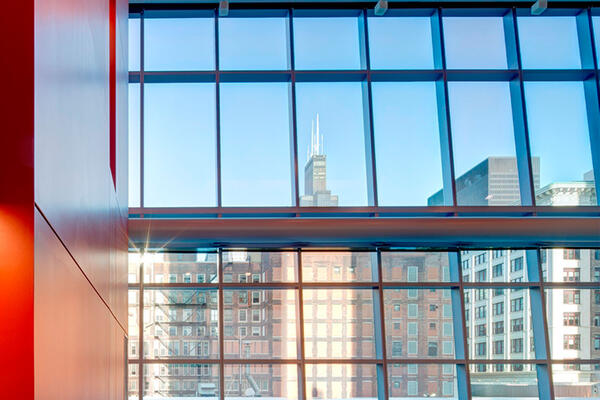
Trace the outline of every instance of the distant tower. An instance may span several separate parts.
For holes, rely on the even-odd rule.
[[[326,156],[324,153],[324,139],[320,132],[319,114],[317,112],[316,119],[316,131],[315,128],[315,121],[311,120],[311,140],[307,152],[307,160],[304,171],[305,183],[304,196],[300,197],[300,206],[338,206],[338,195],[331,195],[331,191],[327,190],[326,173]]]

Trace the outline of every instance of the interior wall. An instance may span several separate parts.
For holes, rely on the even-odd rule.
[[[113,182],[110,166],[110,93],[109,89],[110,49],[109,0],[33,0],[35,7],[34,108],[35,190],[30,210],[35,219],[34,305],[35,399],[125,399],[125,341],[127,332],[127,75],[127,1],[117,0],[116,43],[116,182]]]

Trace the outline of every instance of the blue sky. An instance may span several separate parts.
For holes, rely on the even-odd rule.
[[[145,84],[145,206],[216,206],[216,86],[212,83]],[[291,88],[289,82],[241,84],[221,82],[222,199],[225,206],[291,206]],[[433,82],[374,82],[371,89],[380,205],[425,205],[428,197],[442,187],[436,92]],[[365,86],[359,82],[341,83],[296,83],[296,102],[300,196],[305,191],[303,174],[312,122],[319,113],[327,160],[329,190],[340,197],[340,205],[367,205],[365,141]],[[583,86],[577,82],[526,82],[525,90],[532,154],[541,158],[541,185],[556,181],[580,180],[592,167]],[[460,175],[489,156],[515,156],[510,94],[507,82],[449,82],[449,97],[456,173]],[[215,69],[214,22],[211,18],[145,19],[145,70],[211,70]],[[219,63],[222,70],[280,70],[289,68],[287,21],[283,18],[221,18],[219,24]],[[295,60],[297,69],[361,69],[359,19],[295,18],[294,23]],[[372,69],[430,69],[434,66],[429,17],[389,17],[368,19]],[[479,18],[445,17],[444,24],[448,68],[507,68],[502,18]],[[579,68],[575,19],[571,17],[519,18],[523,65],[529,68]],[[139,195],[139,117],[139,84],[130,84],[130,203],[134,206]],[[139,19],[130,20],[130,47],[139,49]],[[139,69],[139,50],[130,52],[130,71]]]

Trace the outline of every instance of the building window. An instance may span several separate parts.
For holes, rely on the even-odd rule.
[[[516,318],[511,320],[511,332],[518,332],[523,331],[523,318]]]
[[[511,302],[511,312],[523,311],[523,299],[521,296],[520,298],[512,299]]]
[[[511,352],[514,353],[522,353],[523,351],[523,339],[521,338],[517,338],[515,339],[511,339]]]
[[[487,280],[487,271],[488,270],[484,269],[476,272],[475,279],[476,282],[486,282]]]
[[[428,356],[432,356],[433,357],[437,356],[438,352],[438,346],[437,342],[429,342],[428,345]]]
[[[496,334],[503,334],[504,332],[504,321],[498,321],[493,323],[493,333]]]
[[[484,305],[482,306],[480,306],[475,309],[475,314],[476,314],[475,318],[478,319],[486,318],[486,306]]]
[[[493,342],[493,354],[498,355],[500,355],[504,353],[504,341],[502,340],[498,340]]]
[[[564,268],[563,273],[563,281],[568,282],[579,282],[580,280],[580,269],[578,268]]]
[[[476,336],[486,336],[487,334],[486,324],[480,324],[476,326]]]
[[[563,324],[566,326],[580,326],[580,313],[578,312],[566,312],[564,313],[563,314]]]
[[[497,264],[492,267],[492,274],[494,278],[503,276],[503,263],[499,263],[501,264]]]
[[[580,348],[580,335],[564,335],[563,340],[563,348],[566,350],[579,350]]]
[[[493,304],[493,315],[503,315],[504,313],[504,302],[502,301]]]
[[[493,258],[499,258],[504,256],[505,252],[506,251],[501,249],[499,250],[493,250],[492,252]]]
[[[511,260],[511,272],[521,271],[523,268],[523,257],[521,257]]]
[[[478,301],[487,299],[487,294],[488,290],[486,289],[475,289],[475,300]]]
[[[392,342],[392,357],[401,357],[402,355],[402,341],[398,341],[396,340]]]
[[[480,343],[476,343],[475,347],[477,356],[485,356],[486,354],[486,343],[484,342]]]
[[[578,249],[564,249],[563,252],[563,258],[566,260],[579,260],[580,258],[580,250]]]
[[[580,304],[580,291],[578,290],[567,290],[565,289],[563,293],[563,300],[564,304]]]

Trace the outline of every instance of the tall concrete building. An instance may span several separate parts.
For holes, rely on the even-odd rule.
[[[520,205],[520,197],[516,157],[488,157],[456,179],[457,201],[459,205],[481,206]],[[532,168],[535,190],[540,187],[540,159],[535,156],[532,160]],[[444,206],[442,189],[428,198],[428,206]]]
[[[311,142],[309,145],[307,153],[307,161],[304,170],[304,195],[300,197],[300,206],[338,206],[338,195],[332,195],[330,190],[327,189],[327,177],[326,156],[324,153],[324,139],[320,132],[319,116],[317,113],[316,120],[316,131],[314,120],[311,126]]]

